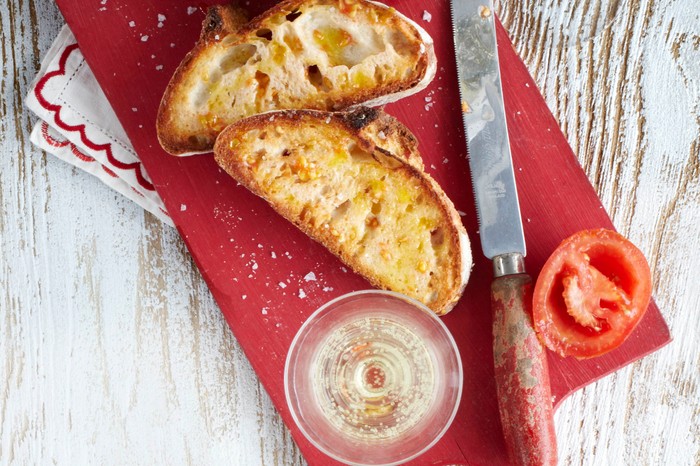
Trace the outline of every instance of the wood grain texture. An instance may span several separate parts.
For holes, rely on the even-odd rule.
[[[555,415],[562,464],[647,464],[700,465],[700,359],[697,332],[700,327],[700,294],[694,266],[700,259],[700,27],[700,3],[696,0],[625,0],[566,2],[555,0],[525,0],[518,2],[501,2],[498,10],[518,52],[527,65],[617,228],[643,250],[652,266],[655,299],[669,323],[674,340],[668,347],[578,392],[565,401]]]
[[[0,5],[2,71],[0,87],[0,297],[0,464],[18,465],[51,464],[198,464],[292,465],[304,462],[221,315],[176,231],[161,223],[90,176],[40,152],[28,143],[33,119],[21,103],[45,53],[64,22],[52,0],[12,1]]]
[[[52,159],[29,145],[28,136],[33,119],[22,107],[22,99],[43,55],[63,22],[51,0],[8,0],[0,8],[2,71],[0,78],[0,358],[0,464],[304,464],[295,447],[227,327],[176,233],[88,176]],[[696,335],[700,325],[700,292],[692,264],[700,259],[700,1],[588,0],[576,3],[553,0],[524,0],[500,4],[499,14],[619,230],[630,237],[648,256],[654,274],[656,299],[670,325],[675,342],[660,351],[571,396],[555,413],[561,464],[700,464],[700,344]]]

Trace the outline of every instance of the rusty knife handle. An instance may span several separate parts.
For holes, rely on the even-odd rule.
[[[557,465],[557,449],[548,367],[545,350],[535,333],[532,320],[532,280],[526,273],[496,277],[492,284],[492,294],[494,353],[495,374],[501,422],[510,460],[514,465]]]

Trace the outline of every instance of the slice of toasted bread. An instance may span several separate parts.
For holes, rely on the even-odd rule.
[[[449,312],[461,295],[471,270],[471,253],[468,237],[454,206],[434,180],[414,163],[420,156],[410,132],[396,120],[377,109],[359,108],[351,112],[332,113],[309,110],[271,112],[247,118],[229,126],[218,137],[215,147],[215,157],[219,165],[240,183],[269,202],[275,210],[329,250],[376,286],[406,294],[424,303],[438,314]],[[387,148],[399,149],[397,155]]]
[[[278,109],[304,109],[339,110],[361,103],[372,106],[385,104],[425,88],[435,75],[436,62],[432,40],[424,30],[392,8],[365,0],[286,0],[244,25],[241,12],[231,6],[210,7],[199,41],[176,70],[163,96],[157,120],[158,137],[163,148],[171,154],[186,155],[210,151],[218,134],[229,124],[252,115]]]

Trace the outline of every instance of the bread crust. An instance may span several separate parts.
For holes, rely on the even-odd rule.
[[[235,137],[252,131],[280,126],[301,132],[310,121],[341,129],[343,133],[376,160],[392,165],[391,170],[398,172],[406,179],[413,179],[422,186],[421,193],[427,195],[440,210],[441,226],[447,234],[445,238],[451,250],[456,252],[448,265],[451,269],[452,283],[440,283],[443,288],[435,301],[427,302],[419,295],[413,297],[424,302],[439,315],[449,312],[461,297],[471,269],[471,252],[468,238],[459,216],[451,201],[432,177],[422,171],[422,165],[418,166],[410,161],[420,158],[414,138],[405,126],[379,109],[359,108],[351,112],[332,113],[310,110],[286,111],[271,112],[250,117],[233,124],[224,130],[217,140],[214,151],[217,163],[236,180],[252,192],[266,200],[279,213],[313,239],[321,243],[350,267],[365,277],[375,287],[388,289],[387,283],[374,271],[364,266],[345,250],[330,230],[314,226],[303,219],[288,206],[281,202],[276,202],[268,196],[258,181],[236,158],[230,144]],[[376,144],[376,135],[369,137],[375,131],[388,131],[398,139],[404,138],[406,143],[397,145],[411,151],[398,155]]]
[[[225,40],[227,48],[244,44],[274,18],[288,15],[304,7],[319,5],[338,5],[338,0],[285,0],[248,22],[242,9],[231,5],[223,5],[210,8],[204,21],[199,40],[177,68],[166,89],[161,101],[156,122],[158,138],[161,145],[168,153],[181,156],[210,152],[216,137],[226,124],[234,122],[222,117],[221,122],[216,128],[200,129],[198,134],[189,134],[180,127],[179,119],[184,118],[188,76],[194,72],[201,60],[205,60],[208,52]],[[417,61],[408,77],[367,87],[359,87],[348,92],[333,91],[333,98],[306,100],[299,108],[336,111],[359,105],[381,106],[420,91],[426,87],[435,75],[436,63],[432,40],[418,25],[393,9],[377,2],[365,0],[354,0],[358,9],[369,8],[383,12],[383,26],[398,32],[406,38],[405,46],[410,50],[410,56],[415,56]]]
[[[160,103],[156,121],[157,137],[162,148],[167,152],[174,155],[188,155],[194,153],[206,153],[212,149],[205,144],[195,144],[191,141],[187,144],[171,130],[173,123],[177,116],[177,108],[174,104],[177,92],[184,81],[184,77],[192,71],[196,64],[196,60],[211,43],[218,41],[217,37],[223,37],[230,34],[235,34],[249,19],[247,11],[233,4],[228,5],[218,5],[210,7],[203,22],[199,40],[194,47],[185,57],[176,70],[165,90]]]

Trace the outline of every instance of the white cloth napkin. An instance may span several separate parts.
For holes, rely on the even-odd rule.
[[[47,152],[95,176],[109,186],[150,212],[169,225],[174,225],[162,202],[108,101],[87,64],[70,29],[65,25],[49,50],[25,100],[26,106],[39,117],[31,133],[31,142]]]

